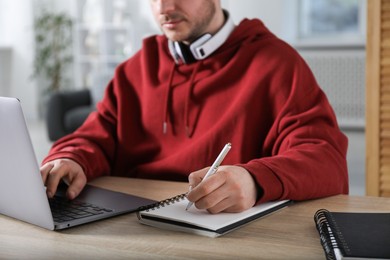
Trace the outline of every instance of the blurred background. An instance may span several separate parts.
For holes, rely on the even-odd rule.
[[[0,96],[10,96],[19,98],[22,104],[38,160],[41,161],[50,148],[52,142],[68,131],[72,131],[87,115],[102,96],[104,89],[111,77],[116,66],[139,50],[143,38],[160,32],[153,19],[149,9],[149,1],[138,0],[0,0]],[[222,4],[231,14],[236,24],[245,18],[260,18],[271,31],[297,49],[312,69],[320,85],[326,93],[336,112],[340,126],[349,139],[348,162],[350,178],[350,193],[354,195],[365,195],[365,82],[366,8],[366,0],[222,0]],[[64,108],[58,105],[62,102],[70,102],[71,111],[63,112]],[[62,129],[62,125],[67,125],[67,129]],[[50,101],[54,95],[57,99]]]

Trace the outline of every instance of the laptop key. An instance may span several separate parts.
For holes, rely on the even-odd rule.
[[[76,200],[68,200],[65,198],[57,196],[52,197],[54,198],[49,199],[51,210],[52,208],[52,213],[54,221],[58,222],[62,222],[69,221],[74,219],[78,219],[91,216],[96,215],[102,214],[106,212],[111,212],[114,210],[110,209],[104,208],[88,203],[81,202]]]

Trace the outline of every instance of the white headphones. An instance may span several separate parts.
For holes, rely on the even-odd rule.
[[[204,59],[210,55],[222,45],[227,39],[235,27],[233,21],[228,12],[225,9],[224,12],[227,18],[225,23],[221,29],[214,35],[207,33],[198,38],[198,39],[189,45],[189,46],[181,42],[168,41],[168,46],[171,54],[177,64],[181,63],[181,62],[186,64],[191,63],[195,61]]]

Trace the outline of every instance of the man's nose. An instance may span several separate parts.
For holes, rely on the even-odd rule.
[[[175,0],[157,0],[158,9],[160,14],[166,14],[174,10],[175,8]]]

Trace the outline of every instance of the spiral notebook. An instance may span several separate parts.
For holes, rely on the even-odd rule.
[[[390,259],[390,213],[355,213],[331,212],[325,209],[320,209],[315,213],[314,218],[315,223],[320,236],[320,240],[327,259]]]
[[[138,219],[143,224],[170,230],[187,232],[212,237],[218,237],[242,226],[254,220],[271,213],[288,205],[291,201],[285,200],[281,201],[264,203],[240,213],[225,213],[211,214],[204,210],[199,210],[192,206],[187,212],[186,208],[188,201],[185,193],[177,196],[157,203],[150,207],[141,211],[137,212]]]

